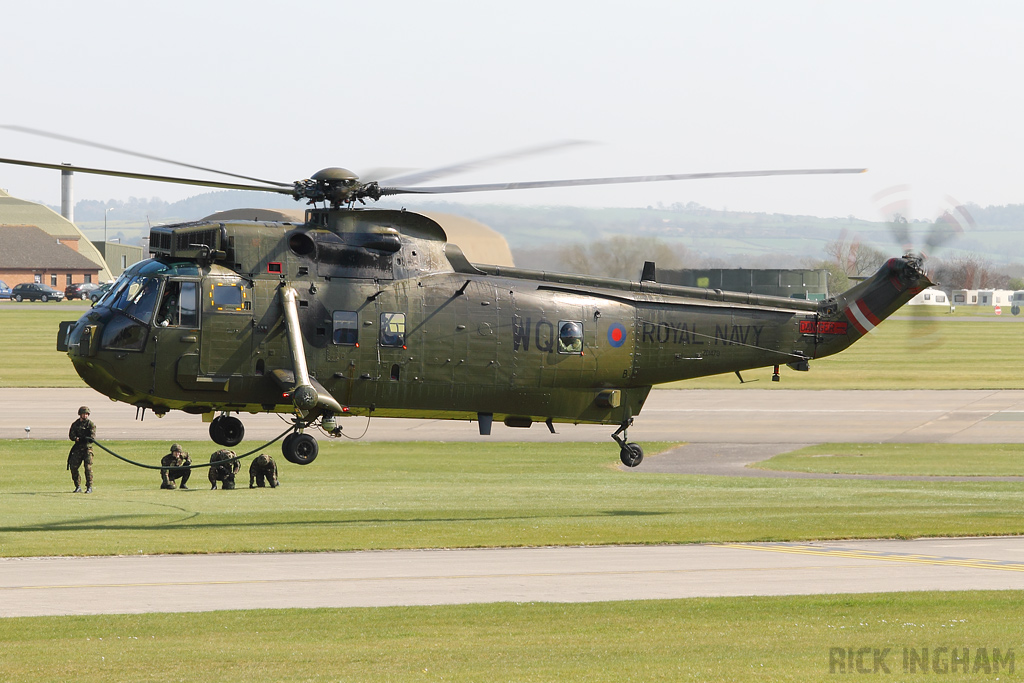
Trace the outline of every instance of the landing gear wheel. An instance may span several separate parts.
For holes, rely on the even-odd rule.
[[[620,459],[625,466],[630,467],[635,467],[641,463],[644,455],[642,447],[636,443],[627,443],[620,449]]]
[[[223,415],[214,418],[209,427],[210,438],[216,443],[222,446],[229,447],[234,447],[242,441],[244,436],[244,427],[241,421],[237,417]]]
[[[293,432],[284,437],[281,445],[283,457],[289,462],[295,463],[293,456],[293,446],[291,445],[294,441],[294,437],[299,436],[297,432]]]
[[[293,433],[287,437],[282,444],[282,451],[286,460],[293,463],[301,465],[307,465],[314,461],[318,454],[318,444],[315,438],[308,434]]]

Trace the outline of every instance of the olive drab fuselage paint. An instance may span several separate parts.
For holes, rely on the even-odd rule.
[[[198,414],[263,411],[298,414],[307,421],[349,414],[474,420],[483,414],[516,426],[545,421],[623,425],[639,413],[653,384],[782,364],[806,370],[808,361],[842,351],[930,283],[914,257],[893,258],[872,277],[844,293],[822,302],[471,264],[435,221],[413,212],[373,209],[310,209],[303,224],[224,220],[155,227],[151,233],[152,259],[133,265],[102,300],[77,322],[62,324],[60,343],[87,384],[111,398],[162,414],[172,409]]]

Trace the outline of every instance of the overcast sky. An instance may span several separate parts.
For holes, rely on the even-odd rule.
[[[436,0],[344,1],[178,0],[174,2],[38,1],[5,4],[0,45],[0,122],[40,128],[213,168],[284,181],[305,178],[324,166],[344,166],[361,174],[378,167],[432,167],[557,140],[580,139],[596,144],[446,178],[442,184],[783,168],[868,167],[862,176],[689,181],[636,186],[536,190],[475,195],[473,201],[539,204],[641,206],[693,201],[714,208],[878,219],[877,192],[908,183],[916,217],[932,218],[949,197],[982,205],[1024,203],[1024,146],[1020,76],[1024,71],[1024,2],[803,2],[567,1],[463,2]],[[0,129],[0,157],[192,176],[199,173]],[[202,189],[77,176],[75,199],[184,198]],[[59,203],[59,172],[0,166],[0,187],[21,198]]]

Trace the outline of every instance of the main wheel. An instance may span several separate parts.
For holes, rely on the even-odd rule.
[[[244,434],[244,426],[238,418],[231,416],[226,416],[222,415],[215,418],[210,424],[209,431],[211,439],[216,443],[223,446],[230,447],[235,446],[243,440]]]
[[[293,459],[293,449],[291,445],[298,433],[297,432],[293,432],[284,437],[281,445],[283,457],[289,462],[296,463]]]
[[[23,298],[20,294],[19,295],[15,295],[14,299],[18,302],[22,302]]]
[[[44,294],[41,298],[41,301],[45,303],[46,302],[48,302],[48,295]]]
[[[630,467],[635,467],[641,463],[643,459],[643,449],[639,444],[633,443],[627,443],[620,451],[620,459],[625,466]]]
[[[282,449],[285,459],[293,463],[301,465],[307,465],[314,461],[318,454],[318,444],[315,438],[308,434],[293,433],[287,437],[282,444]]]

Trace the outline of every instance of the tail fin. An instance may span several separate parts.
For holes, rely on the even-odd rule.
[[[816,357],[830,355],[844,349],[868,333],[918,293],[933,284],[922,268],[922,258],[909,254],[902,257],[889,259],[874,275],[832,299],[823,303],[819,310],[819,320],[844,324],[846,335],[832,337],[829,344],[818,347]]]

